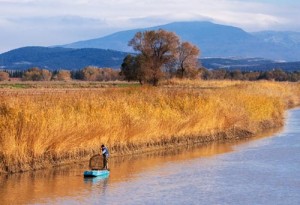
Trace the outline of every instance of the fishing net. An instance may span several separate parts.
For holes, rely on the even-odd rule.
[[[89,165],[90,169],[95,170],[102,169],[103,167],[103,158],[102,156],[98,154],[99,155],[94,155],[94,156],[90,158]]]

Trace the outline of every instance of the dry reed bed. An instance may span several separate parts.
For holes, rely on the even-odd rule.
[[[284,109],[300,104],[300,84],[290,83],[260,82],[202,81],[175,81],[165,83],[163,87],[157,88],[148,87],[91,89],[87,90],[75,89],[64,92],[52,92],[51,89],[7,92],[0,94],[0,172],[15,172],[43,168],[86,158],[92,154],[98,152],[101,144],[106,144],[111,148],[114,155],[142,151],[150,147],[165,146],[174,143],[201,142],[231,138],[246,137],[267,128],[283,125]]]

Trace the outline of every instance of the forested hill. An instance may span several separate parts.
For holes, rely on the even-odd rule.
[[[123,60],[127,53],[117,51],[101,49],[86,48],[80,49],[63,48],[57,47],[53,48],[47,47],[25,47],[17,49],[1,54],[0,55],[0,69],[13,69],[22,70],[27,69],[33,67],[37,67],[51,69],[67,69],[71,70],[76,69],[81,69],[87,66],[107,67],[114,68],[119,68]]]
[[[53,48],[47,47],[24,47],[18,49],[12,50],[6,53],[0,54],[0,69],[13,70],[25,70],[29,68],[36,67],[50,69],[50,70],[63,69],[72,70],[81,69],[87,66],[106,67],[119,69],[122,63],[124,58],[128,53],[110,50],[90,48],[81,49],[61,48],[57,47]],[[240,70],[243,71],[262,71],[275,69],[279,68],[288,71],[293,71],[300,70],[300,62],[278,62],[261,58],[204,58],[199,60],[204,68],[213,69]]]

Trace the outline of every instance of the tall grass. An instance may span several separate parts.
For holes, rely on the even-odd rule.
[[[161,88],[143,87],[121,88],[109,88],[85,90],[77,89],[67,90],[60,90],[60,92],[52,92],[48,89],[23,90],[11,92],[3,92],[0,96],[0,171],[5,172],[13,172],[34,169],[82,158],[92,153],[98,152],[101,144],[105,144],[117,151],[127,149],[136,149],[157,144],[183,140],[209,136],[213,138],[219,133],[229,133],[234,136],[236,130],[248,133],[256,133],[265,128],[282,125],[284,110],[289,106],[294,106],[300,103],[300,84],[267,82],[244,83],[220,82],[183,82],[179,81],[166,84]]]

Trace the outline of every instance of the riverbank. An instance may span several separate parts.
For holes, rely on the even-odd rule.
[[[180,145],[243,138],[252,136],[266,129],[282,126],[284,122],[284,110],[300,104],[300,83],[294,83],[219,81],[168,81],[158,88],[146,87],[115,88],[71,89],[62,88],[53,92],[53,89],[23,89],[1,92],[0,113],[0,159],[0,172],[9,173],[39,169],[88,159],[92,155],[98,152],[101,144],[106,144],[111,150],[113,156],[146,152],[152,150],[165,148],[180,144]]]

